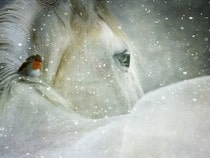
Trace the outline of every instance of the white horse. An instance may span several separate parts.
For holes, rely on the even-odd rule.
[[[0,87],[1,91],[0,100],[0,158],[21,158],[25,157],[42,158],[67,158],[71,157],[78,158],[117,158],[156,157],[160,158],[167,157],[172,157],[176,158],[185,157],[195,158],[199,157],[206,158],[210,155],[209,133],[210,129],[209,119],[210,113],[209,85],[210,81],[209,77],[185,82],[158,90],[150,94],[147,94],[132,108],[137,99],[143,94],[137,76],[136,67],[139,63],[138,54],[114,21],[106,6],[106,1],[100,0],[31,0],[25,1],[18,0],[3,8],[0,15]],[[40,54],[44,59],[44,67],[41,79],[19,76],[16,72],[25,59],[35,53]]]
[[[136,68],[138,56],[122,32],[115,23],[106,6],[106,1],[79,1],[71,0],[65,1],[59,0],[44,1],[34,1],[26,2],[18,1],[4,8],[1,15],[2,17],[1,25],[2,31],[5,35],[1,41],[2,48],[8,47],[0,52],[2,57],[1,63],[5,65],[5,69],[9,67],[16,71],[25,58],[32,54],[37,53],[44,57],[44,66],[42,80],[58,91],[69,103],[72,109],[84,116],[95,118],[98,117],[110,116],[128,113],[137,100],[141,97],[143,93],[136,74]],[[2,76],[3,79],[8,78],[9,72],[7,76]]]

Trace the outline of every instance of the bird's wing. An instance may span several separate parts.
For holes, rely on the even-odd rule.
[[[28,62],[24,62],[20,67],[18,70],[18,72],[20,72],[24,71],[24,69],[30,64]]]

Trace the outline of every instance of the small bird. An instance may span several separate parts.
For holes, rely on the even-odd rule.
[[[35,78],[39,78],[41,74],[42,64],[42,59],[40,55],[36,54],[35,54],[31,56],[26,59],[26,62],[23,63],[18,70],[18,73],[22,75],[31,77]]]

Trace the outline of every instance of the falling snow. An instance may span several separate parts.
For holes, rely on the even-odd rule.
[[[18,46],[21,47],[24,45],[22,43],[18,43]]]
[[[22,54],[14,55],[17,62],[10,66],[16,68],[13,74],[18,76],[16,85],[11,82],[4,90],[4,97],[0,97],[0,110],[4,109],[4,113],[0,117],[0,157],[16,157],[20,155],[24,157],[35,157],[39,158],[52,157],[58,158],[67,157],[83,157],[88,158],[115,157],[135,158],[137,154],[146,157],[157,157],[161,155],[179,157],[186,157],[186,153],[191,158],[205,158],[209,156],[209,136],[210,128],[209,124],[210,114],[210,76],[210,46],[209,42],[210,34],[209,11],[210,1],[183,0],[163,1],[154,0],[150,1],[144,0],[105,0],[108,6],[119,24],[116,25],[116,35],[120,35],[119,41],[111,38],[106,33],[107,39],[101,37],[88,40],[89,33],[84,32],[84,48],[80,47],[77,54],[72,55],[75,48],[71,45],[75,36],[80,35],[79,29],[73,33],[67,29],[77,21],[86,16],[86,10],[78,11],[74,22],[68,21],[72,18],[70,10],[74,6],[67,5],[58,12],[49,10],[44,14],[40,11],[43,16],[38,21],[46,17],[46,21],[42,22],[39,27],[31,28],[28,32],[32,34],[42,35],[46,38],[40,40],[46,50],[30,45],[34,39],[27,36],[25,40],[15,36],[16,31],[23,31],[19,29],[13,31],[15,42],[11,40],[11,45],[18,49],[8,53],[3,52],[0,62],[6,62],[9,57],[20,50]],[[61,54],[63,50],[62,45],[65,45],[64,51],[71,49],[71,53],[64,52],[69,58],[62,56],[61,61],[67,65],[58,64],[57,58],[48,59],[43,71],[43,82],[27,79],[16,73],[18,67],[26,56],[36,50],[41,50],[41,54],[47,55],[51,51]],[[131,56],[131,66],[122,72],[116,63],[115,55],[120,53],[127,48]],[[145,94],[140,100],[131,93],[139,87],[137,85],[132,92],[131,86],[137,84],[133,80],[137,75]],[[59,76],[64,74],[69,76],[50,81],[51,87],[44,83],[53,71],[53,67],[60,67],[52,74]],[[47,20],[54,24],[59,21],[59,27],[51,29]],[[82,29],[86,30],[86,23],[94,17],[89,15],[89,19],[80,25]],[[124,104],[130,108],[128,113],[121,113]],[[114,112],[116,105],[120,105],[114,118],[108,116]],[[114,86],[121,80],[125,81],[114,87],[114,91],[106,91]],[[99,18],[97,14],[103,14],[105,10],[97,13],[96,20],[101,20],[103,16]],[[91,48],[90,41],[94,41],[95,52]],[[55,9],[61,7],[56,3],[50,9]],[[100,119],[90,117],[99,115],[105,113]],[[108,62],[101,61],[101,56],[108,58]],[[26,3],[25,7],[19,7],[27,11],[27,5],[27,1],[19,1]],[[78,113],[85,108],[85,116]],[[127,33],[125,40],[120,39],[125,36],[120,31]],[[8,10],[8,16],[16,10]],[[4,34],[0,34],[1,39],[6,39]],[[67,19],[68,27],[60,26],[65,24]],[[77,1],[86,4],[87,0]],[[133,81],[125,85],[129,79]],[[12,22],[7,28],[13,27]],[[107,19],[102,19],[102,25]],[[0,71],[6,67],[0,66]],[[29,4],[36,8],[38,5]],[[95,53],[99,54],[95,60]],[[99,75],[103,76],[97,81]],[[65,39],[70,34],[71,38]],[[129,36],[130,42],[126,43]],[[0,73],[1,78],[5,73]],[[66,3],[70,1],[58,1]],[[57,19],[53,19],[55,13]],[[105,40],[101,43],[99,39]],[[134,96],[135,100],[129,98]],[[18,24],[19,28],[23,24]],[[106,41],[111,41],[108,45]],[[133,49],[133,45],[138,48]],[[61,83],[65,83],[62,88]],[[66,44],[70,43],[69,48]],[[72,92],[68,93],[69,88]],[[108,46],[108,49],[103,48]]]

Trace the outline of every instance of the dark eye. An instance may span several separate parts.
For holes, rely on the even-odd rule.
[[[114,56],[119,62],[121,65],[122,66],[127,67],[127,69],[130,65],[130,54],[126,54],[127,50],[123,51],[122,53],[116,54]]]

